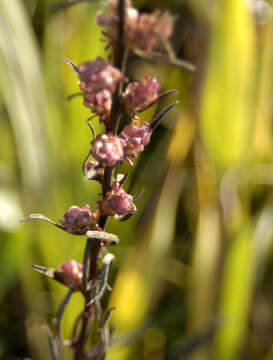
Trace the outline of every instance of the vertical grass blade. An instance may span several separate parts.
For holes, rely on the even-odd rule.
[[[11,2],[5,0],[0,2],[0,86],[2,94],[10,119],[16,139],[17,150],[23,183],[27,189],[32,190],[40,189],[46,178],[47,170],[46,154],[44,145],[42,125],[46,114],[45,97],[37,47],[30,28],[30,23],[21,1],[15,0]]]

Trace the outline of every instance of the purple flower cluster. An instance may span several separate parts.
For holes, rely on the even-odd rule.
[[[112,105],[112,95],[115,91],[118,83],[125,80],[125,78],[119,70],[111,65],[103,59],[99,57],[94,61],[90,61],[80,64],[77,69],[80,82],[79,83],[79,87],[84,93],[84,105],[90,108],[93,112],[99,116],[101,122],[107,123],[110,113]]]
[[[127,47],[134,49],[139,49],[145,52],[149,52],[160,47],[162,40],[168,40],[171,36],[173,32],[173,17],[167,13],[161,13],[160,11],[156,10],[149,14],[146,13],[140,14],[137,9],[132,6],[130,1],[126,1],[124,34],[124,40]],[[115,43],[118,39],[118,25],[117,4],[117,0],[110,0],[110,12],[107,14],[100,12],[97,16],[97,23],[106,29],[104,33],[111,42]]]
[[[125,110],[134,117],[135,111],[140,110],[145,110],[149,105],[157,100],[158,96],[158,92],[162,87],[155,77],[151,78],[145,75],[140,82],[132,82],[128,84],[123,95],[122,100]]]
[[[100,164],[105,166],[112,167],[123,160],[124,154],[123,150],[125,145],[124,141],[118,137],[110,133],[106,134],[102,134],[97,136],[92,143],[91,151],[90,151],[93,156]]]
[[[104,182],[105,168],[112,168],[126,160],[133,166],[132,160],[144,151],[145,146],[149,144],[152,133],[151,125],[140,120],[135,113],[143,111],[156,102],[159,98],[159,92],[162,86],[155,77],[144,76],[140,81],[129,82],[119,96],[120,111],[129,114],[133,121],[124,127],[118,135],[110,132],[96,136],[92,142],[90,152],[94,159],[84,166],[86,179]],[[100,57],[93,61],[88,61],[81,64],[76,68],[79,79],[79,86],[84,94],[84,105],[90,108],[94,114],[98,115],[101,123],[108,124],[112,107],[113,95],[117,88],[119,83],[124,81],[125,77],[122,72]],[[162,13],[156,10],[149,14],[141,13],[131,5],[130,0],[125,0],[125,20],[123,36],[124,44],[128,49],[139,49],[148,52],[160,47],[161,42],[169,39],[173,31],[173,18],[167,13]],[[77,206],[71,206],[60,222],[66,231],[72,234],[84,234],[89,230],[99,230],[98,219],[99,215],[120,217],[133,213],[137,210],[132,197],[123,189],[118,182],[112,179],[113,184],[99,204],[99,208],[92,212],[89,206],[85,205],[81,208]],[[119,24],[118,13],[118,0],[109,0],[109,14],[101,13],[97,14],[97,23],[106,29],[104,33],[113,44],[118,40],[118,28]]]
[[[85,234],[87,230],[93,230],[97,228],[97,220],[98,212],[96,211],[92,212],[89,205],[83,205],[83,207],[81,208],[77,206],[71,206],[64,215],[64,219],[59,221],[66,231],[72,234]]]
[[[113,186],[111,191],[107,192],[107,193],[103,200],[98,202],[100,211],[102,215],[116,216],[127,215],[133,213],[137,210],[135,205],[133,201],[133,197],[129,194],[123,189],[121,187],[118,182],[114,182]]]
[[[79,86],[84,92],[91,93],[98,92],[103,90],[107,90],[113,93],[116,89],[118,83],[125,80],[125,78],[119,70],[111,65],[99,56],[94,62],[90,61],[80,64],[77,69],[78,71],[80,82]]]
[[[112,167],[121,162],[125,159],[132,165],[134,164],[127,158],[134,158],[140,153],[144,151],[144,147],[149,144],[152,133],[152,130],[149,124],[144,122],[137,119],[133,121],[133,123],[126,126],[124,128],[119,136],[115,136],[110,133],[98,135],[94,140],[90,151],[93,156],[101,165],[105,166]]]
[[[91,108],[92,112],[97,115],[98,115],[101,123],[107,123],[108,121],[112,105],[112,95],[110,91],[108,90],[102,90],[102,91],[95,93],[86,93],[84,96],[84,105],[87,107]]]
[[[70,260],[66,262],[65,262],[60,265],[60,272],[62,272],[64,276],[64,280],[67,285],[72,288],[78,287],[81,284],[83,275],[83,265],[74,260]]]
[[[149,144],[152,133],[152,130],[149,124],[139,120],[134,120],[133,123],[125,126],[119,137],[124,140],[125,144],[124,151],[124,156],[131,165],[134,164],[127,158],[136,158],[136,156],[144,151],[144,147]]]

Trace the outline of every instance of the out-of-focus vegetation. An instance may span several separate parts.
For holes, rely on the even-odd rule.
[[[167,89],[178,88],[180,104],[157,130],[149,146],[133,170],[126,165],[120,171],[131,171],[129,190],[133,193],[144,187],[146,191],[137,204],[140,212],[125,224],[111,220],[108,230],[119,235],[121,242],[113,251],[116,257],[110,280],[113,290],[104,300],[104,305],[116,307],[112,319],[116,337],[107,360],[162,359],[224,360],[241,359],[269,360],[273,358],[273,193],[272,135],[273,91],[273,21],[269,2],[234,0],[213,1],[197,0],[163,2],[139,0],[134,5],[147,11],[157,7],[168,10],[176,15],[176,28],[172,41],[178,57],[196,64],[196,73],[135,59],[129,64],[128,75],[138,79],[145,73],[157,75]],[[95,13],[102,6],[98,1],[83,2],[70,7],[60,5],[64,2],[55,0],[0,0],[0,272],[0,357],[7,360],[18,358],[49,359],[48,345],[42,324],[50,322],[65,292],[64,287],[46,281],[30,267],[32,263],[58,268],[60,262],[73,258],[81,262],[85,239],[71,236],[44,223],[19,224],[18,220],[29,213],[40,212],[54,219],[60,219],[71,204],[82,206],[86,202],[95,208],[100,187],[94,182],[84,182],[81,173],[81,163],[89,148],[91,134],[84,121],[91,113],[83,107],[81,97],[69,102],[65,98],[78,90],[75,75],[61,60],[66,57],[77,64],[100,55],[107,57],[98,27],[95,23]],[[80,297],[75,296],[65,316],[64,328],[67,336],[82,305]],[[147,122],[155,109],[151,109],[144,117]],[[93,124],[97,133],[101,130],[95,119]]]

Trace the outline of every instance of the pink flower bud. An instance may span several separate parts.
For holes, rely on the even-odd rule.
[[[126,144],[124,150],[124,157],[130,157],[135,158],[139,153],[143,152],[144,148],[149,143],[152,134],[152,130],[149,124],[139,120],[135,120],[133,123],[125,126],[119,137],[122,138]]]
[[[73,288],[78,286],[81,284],[83,275],[82,271],[83,269],[83,265],[74,260],[70,260],[66,262],[65,262],[60,265],[60,270],[64,275],[64,279],[67,285]]]
[[[108,192],[103,200],[98,202],[100,210],[102,214],[111,216],[120,215],[125,215],[133,213],[137,210],[135,205],[133,202],[133,197],[120,187],[119,183],[115,182],[113,185],[112,190]]]
[[[151,78],[147,76],[142,78],[141,82],[133,82],[128,84],[125,91],[123,95],[123,103],[126,111],[132,114],[137,110],[144,110],[148,105],[157,100],[158,96],[158,92],[162,87],[155,77]]]
[[[59,221],[66,231],[72,234],[85,234],[87,230],[93,230],[97,228],[97,219],[98,211],[91,212],[89,205],[85,205],[81,208],[77,206],[71,206],[64,216],[64,219]]]
[[[99,57],[93,62],[90,61],[83,63],[78,66],[78,69],[80,81],[79,85],[82,91],[90,93],[97,92],[101,90],[107,90],[113,93],[116,89],[117,84],[125,79],[121,72],[116,68],[107,63],[105,60]]]
[[[167,13],[161,13],[158,9],[150,14],[141,14],[132,6],[130,1],[126,1],[125,8],[124,40],[127,46],[131,48],[137,48],[146,52],[152,51],[156,48],[160,48],[162,40],[168,40],[173,32],[173,24],[174,20],[172,16]],[[104,33],[112,42],[116,42],[118,39],[118,25],[117,4],[117,0],[112,0],[109,7],[110,9],[109,14],[98,13],[97,18],[97,23],[106,29]]]
[[[138,20],[137,26],[135,28],[133,37],[132,41],[133,41],[136,47],[146,52],[149,52],[155,49],[160,47],[160,39],[168,40],[173,32],[173,18],[167,13],[162,14],[159,10],[155,10],[150,14],[141,14]]]
[[[113,42],[116,42],[118,39],[118,15],[117,6],[118,2],[116,0],[112,0],[109,5],[110,10],[109,14],[105,14],[101,12],[98,13],[96,18],[97,24],[105,28],[107,30],[103,33]],[[137,23],[139,16],[137,9],[133,8],[130,1],[125,1],[125,23],[124,27],[125,41],[128,46],[128,40],[133,37],[135,27]]]
[[[155,29],[155,33],[162,37],[162,38],[169,39],[172,35],[173,33],[174,17],[167,12],[164,12],[160,17],[156,25]]]
[[[92,143],[91,153],[96,160],[102,165],[111,167],[116,165],[119,162],[123,160],[124,154],[123,150],[125,143],[121,138],[114,136],[110,133],[108,134],[102,134],[97,136]]]
[[[111,111],[112,103],[112,95],[110,91],[108,90],[104,90],[96,93],[88,93],[84,95],[84,105],[91,108],[91,109],[93,113],[98,115],[101,123],[107,123]]]

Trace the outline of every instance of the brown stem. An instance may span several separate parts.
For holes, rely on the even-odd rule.
[[[93,305],[90,306],[86,305],[90,302],[91,298],[91,293],[90,291],[88,295],[86,298],[86,303],[84,311],[82,317],[83,317],[82,321],[82,325],[79,337],[74,345],[75,352],[74,357],[75,360],[83,360],[85,357],[85,346],[86,342],[87,342],[91,324],[91,316],[93,317],[94,316],[92,308],[93,308]]]
[[[125,73],[125,68],[127,53],[123,42],[123,38],[125,17],[125,0],[119,0],[118,6],[119,26],[119,32],[118,30],[119,38],[116,47],[114,50],[114,66]],[[93,305],[88,306],[92,295],[91,291],[90,289],[85,297],[85,309],[82,321],[82,325],[79,337],[75,345],[75,353],[74,360],[82,360],[85,352],[84,350],[88,337],[89,328],[91,323],[90,310],[92,310]],[[113,95],[112,102],[112,106],[109,123],[106,126],[106,132],[111,132],[115,135],[117,134],[119,123],[122,113],[122,108],[120,103],[120,99],[124,84],[120,83],[116,91]],[[95,280],[98,273],[98,259],[101,246],[100,241],[96,239],[87,239],[87,241],[92,241],[92,245],[90,248],[90,267],[89,280]],[[111,190],[114,178],[115,167],[106,167],[102,184],[102,192],[104,197],[107,191]],[[108,216],[104,215],[100,215],[99,221],[99,225],[101,229],[105,230],[107,224]]]

